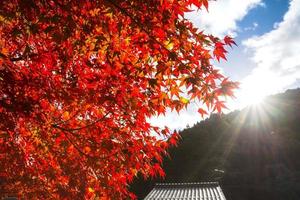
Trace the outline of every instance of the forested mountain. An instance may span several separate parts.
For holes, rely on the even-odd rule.
[[[240,111],[235,111],[226,115],[214,115],[190,128],[183,130],[180,134],[182,138],[179,143],[178,147],[170,149],[170,157],[164,158],[164,169],[166,173],[166,177],[163,181],[162,179],[144,181],[142,178],[136,180],[132,185],[131,190],[137,194],[139,198],[143,198],[152,188],[155,182],[187,182],[210,181],[219,181],[228,200],[250,200],[283,199],[287,200],[300,199],[300,89],[289,90],[284,93],[267,97],[262,104],[250,106]]]

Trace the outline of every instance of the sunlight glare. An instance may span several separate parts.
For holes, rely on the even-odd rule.
[[[265,98],[266,94],[260,91],[247,91],[249,92],[245,92],[241,98],[242,102],[242,104],[246,106],[249,105],[255,105],[260,104],[263,100]]]
[[[238,103],[238,107],[240,108],[251,105],[255,105],[259,104],[263,101],[265,97],[277,91],[279,87],[280,81],[276,75],[269,72],[267,73],[260,72],[262,73],[257,73],[254,75],[248,77],[241,82],[241,86],[239,90],[236,95]]]

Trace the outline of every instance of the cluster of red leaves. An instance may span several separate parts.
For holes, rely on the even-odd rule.
[[[179,111],[187,106],[193,99],[197,99],[214,110],[220,111],[224,105],[218,98],[224,95],[232,95],[232,91],[237,85],[224,77],[210,64],[213,57],[226,59],[224,45],[235,44],[229,36],[222,40],[199,31],[188,21],[184,19],[184,13],[189,11],[192,4],[200,9],[208,6],[207,0],[59,0],[1,0],[0,5],[0,178],[1,195],[13,194],[28,199],[84,199],[99,198],[121,199],[134,197],[128,190],[128,184],[138,173],[146,177],[164,174],[160,164],[168,146],[176,144],[177,134],[172,134],[167,128],[163,130],[152,126],[146,120],[152,116],[165,113],[167,107]],[[154,131],[159,134],[170,140],[162,140],[153,136]],[[199,109],[200,114],[205,114],[205,110]]]

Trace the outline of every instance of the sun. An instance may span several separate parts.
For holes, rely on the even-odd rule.
[[[256,105],[259,104],[265,99],[266,95],[265,93],[257,91],[247,91],[249,92],[245,92],[245,93],[241,98],[242,101],[241,101],[244,106],[252,105]]]
[[[252,83],[247,85],[243,85],[237,93],[237,99],[239,103],[239,107],[245,107],[247,106],[260,104],[268,94],[267,89],[268,88],[265,88],[258,83],[254,81]]]
[[[262,103],[267,96],[276,93],[281,87],[281,85],[284,80],[280,79],[280,77],[270,71],[266,70],[264,71],[256,71],[258,72],[252,74],[241,81],[241,84],[239,89],[236,94],[237,106],[239,108],[241,108],[252,105],[257,105]]]
[[[236,94],[234,99],[228,101],[228,107],[231,109],[242,109],[248,106],[257,106],[263,103],[263,102],[265,98],[268,94],[263,91],[265,90],[262,90],[258,89],[254,87],[252,88],[240,88],[240,89],[236,91]]]
[[[267,96],[271,93],[272,93],[275,88],[271,85],[266,84],[261,81],[257,79],[253,79],[250,81],[249,79],[249,82],[244,82],[244,84],[242,84],[240,90],[238,91],[236,96],[239,103],[238,102],[240,108],[252,105],[257,105],[261,103],[262,103],[266,96]]]

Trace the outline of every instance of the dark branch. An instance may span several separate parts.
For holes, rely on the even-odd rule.
[[[25,60],[27,58],[31,58],[36,56],[39,54],[30,54],[25,56],[13,57],[9,57],[1,53],[0,52],[0,57],[5,58],[3,59],[8,59],[12,62],[20,61],[21,60]]]
[[[110,115],[110,112],[107,112],[104,116],[96,120],[91,123],[81,127],[73,128],[67,128],[60,126],[57,124],[53,124],[52,127],[57,128],[63,131],[73,132],[74,131],[78,131],[92,126],[101,121],[108,116],[109,113]]]
[[[77,145],[77,144],[74,143],[71,139],[70,137],[69,139],[68,132],[66,131],[62,131],[66,137],[68,141],[72,144],[79,153],[89,158],[93,158],[93,157],[83,152]]]

